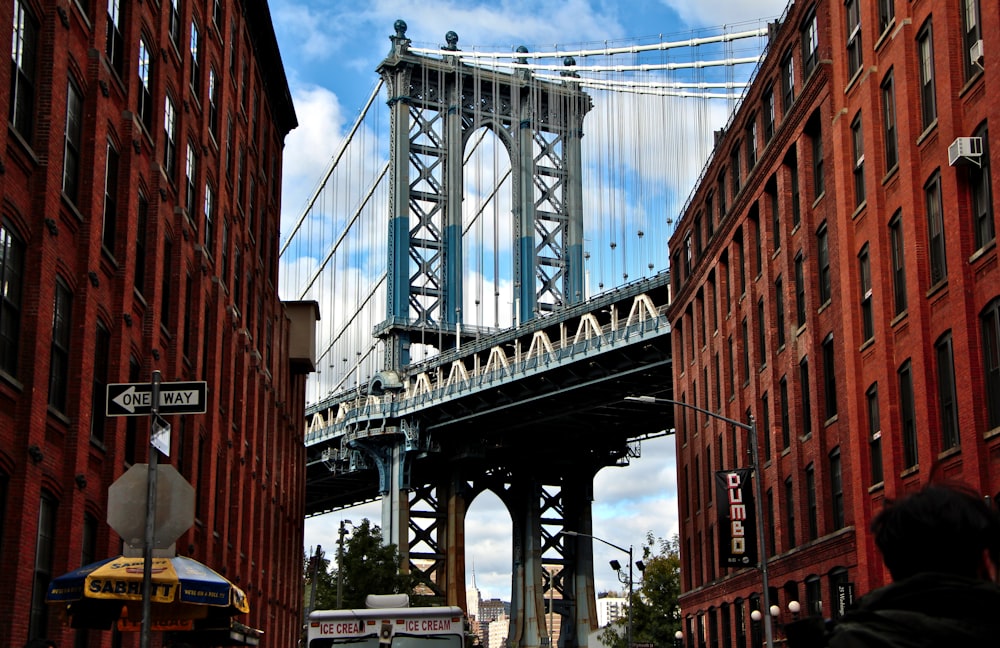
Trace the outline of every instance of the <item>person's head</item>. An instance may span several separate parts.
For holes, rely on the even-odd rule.
[[[895,501],[887,501],[885,508],[873,519],[872,528],[876,544],[893,579],[898,580],[924,572],[945,573],[974,578],[990,578],[988,571],[990,560],[994,569],[1000,564],[1000,513],[991,507],[983,497],[964,485],[929,484],[917,492]]]

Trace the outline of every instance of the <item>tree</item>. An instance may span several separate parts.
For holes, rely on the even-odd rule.
[[[642,559],[645,565],[641,581],[635,589],[630,603],[632,619],[632,641],[637,644],[648,643],[658,646],[672,646],[675,632],[680,629],[681,621],[678,601],[680,594],[680,568],[679,539],[676,534],[671,539],[656,538],[652,532],[648,532],[642,550]],[[601,635],[602,642],[611,648],[626,648],[627,634],[627,616],[607,627]]]
[[[304,604],[308,610],[323,609],[329,609],[334,606],[336,593],[335,573],[330,570],[330,563],[321,547],[317,547],[316,553],[312,555],[303,554],[303,571],[305,587]],[[315,592],[315,601],[312,600]]]
[[[400,573],[401,558],[395,544],[384,545],[380,527],[371,524],[368,519],[364,519],[353,531],[345,543],[342,570],[342,609],[364,608],[365,598],[370,594],[392,594],[403,593],[412,594],[416,579],[409,573]],[[329,608],[336,607],[335,597]]]

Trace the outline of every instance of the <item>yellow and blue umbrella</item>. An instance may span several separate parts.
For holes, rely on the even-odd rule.
[[[66,605],[75,627],[103,627],[116,620],[124,628],[123,620],[140,618],[143,593],[144,559],[119,556],[80,567],[50,581],[46,597],[47,602]],[[214,617],[232,616],[250,611],[246,595],[239,587],[202,563],[182,555],[169,558],[153,558],[151,568],[151,602],[154,619],[162,626],[177,627],[177,622]]]

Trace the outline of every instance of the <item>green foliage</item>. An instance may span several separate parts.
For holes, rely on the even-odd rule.
[[[656,538],[652,532],[648,532],[642,550],[642,559],[645,564],[645,569],[634,591],[631,603],[632,617],[632,642],[636,644],[649,643],[661,647],[672,646],[675,632],[680,628],[680,610],[678,602],[680,594],[680,568],[679,539],[676,535],[670,539]],[[601,635],[601,641],[611,648],[626,648],[627,636],[627,616],[607,627]]]
[[[384,545],[380,528],[365,518],[345,540],[341,580],[341,609],[365,608],[365,597],[370,594],[389,594],[406,593],[412,595],[415,579],[412,575],[398,573],[401,560],[396,545]],[[306,556],[304,562],[306,589],[306,605],[309,602],[314,572],[316,584],[316,603],[311,609],[337,609],[338,576],[335,562],[326,558],[325,552],[321,552],[318,572],[313,571],[311,557]]]
[[[330,561],[326,556],[325,551],[317,546],[317,552],[312,555],[303,554],[303,571],[305,587],[304,598],[304,604],[307,609],[330,609],[335,605],[336,590],[335,573],[330,570]],[[315,594],[315,605],[310,604]]]

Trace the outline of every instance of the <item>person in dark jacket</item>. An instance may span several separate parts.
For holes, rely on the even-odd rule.
[[[873,521],[872,529],[876,543],[893,582],[862,597],[854,609],[835,622],[824,623],[819,619],[808,619],[785,626],[788,645],[794,648],[980,648],[1000,646],[1000,586],[997,581],[1000,558],[1000,513],[984,498],[965,486],[932,484],[910,495],[886,505]]]

